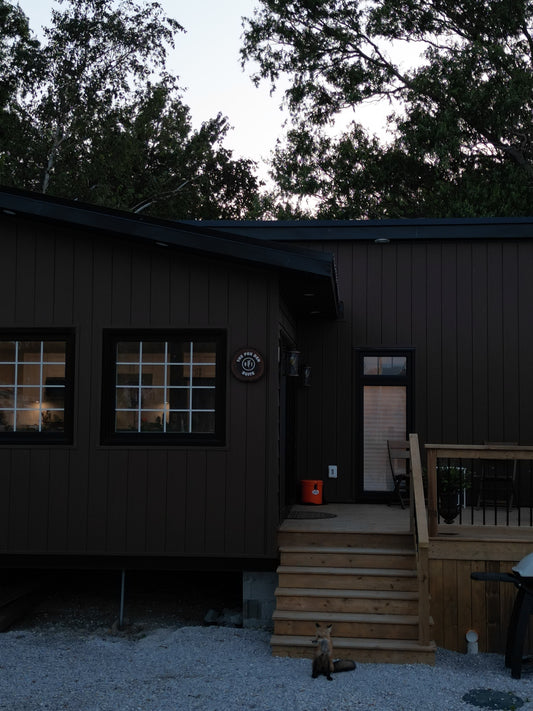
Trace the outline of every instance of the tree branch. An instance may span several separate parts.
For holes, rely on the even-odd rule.
[[[50,152],[48,156],[47,163],[44,173],[41,188],[41,193],[46,194],[48,189],[52,170],[53,170],[59,147],[60,147],[66,138],[65,134],[60,135],[60,129],[58,124],[54,132],[54,141]]]
[[[180,184],[177,188],[167,191],[157,196],[143,200],[131,208],[131,212],[138,214],[157,202],[159,202],[175,195],[186,185],[191,182],[192,178],[186,180]]]

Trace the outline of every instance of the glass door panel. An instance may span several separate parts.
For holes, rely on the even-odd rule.
[[[363,457],[364,491],[385,492],[393,489],[387,450],[387,440],[394,439],[406,439],[407,419],[407,389],[405,385],[365,385],[363,391],[364,422],[363,443]]]

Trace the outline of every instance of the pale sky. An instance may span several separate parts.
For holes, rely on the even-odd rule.
[[[287,116],[280,108],[282,97],[281,90],[271,97],[269,84],[263,83],[256,89],[251,80],[252,66],[241,69],[239,54],[242,43],[242,16],[251,17],[258,0],[159,0],[169,17],[173,17],[186,29],[186,33],[179,33],[176,38],[176,49],[169,54],[167,68],[180,79],[179,84],[184,88],[183,101],[190,108],[193,124],[196,127],[219,112],[228,117],[232,129],[223,144],[234,152],[234,156],[249,158],[257,162],[259,176],[266,179],[268,171],[266,163],[278,137],[283,136],[283,123]],[[348,112],[344,122],[356,120],[385,139],[384,119],[391,107],[370,102],[353,112]],[[62,8],[52,0],[18,0],[20,7],[29,18],[32,30],[38,34],[43,26],[49,25],[51,7]],[[402,47],[401,56],[409,57],[409,48]],[[338,119],[336,126],[340,127],[344,121]]]
[[[168,69],[179,76],[181,86],[185,88],[183,102],[190,107],[193,123],[196,127],[219,112],[228,117],[233,129],[223,144],[234,151],[236,156],[251,158],[259,163],[268,157],[282,131],[283,115],[279,108],[281,95],[271,97],[267,84],[256,89],[250,79],[251,67],[243,71],[239,59],[243,16],[251,16],[256,0],[160,0],[168,15],[177,20],[188,31],[177,35],[175,49],[169,57]],[[38,34],[43,25],[48,25],[51,7],[62,8],[51,0],[19,0],[19,5],[29,18],[32,30]],[[265,165],[259,172],[265,175]]]

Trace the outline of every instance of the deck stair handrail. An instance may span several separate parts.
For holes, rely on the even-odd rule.
[[[426,444],[428,499],[428,528],[430,537],[435,537],[438,533],[438,505],[437,482],[437,467],[439,459],[468,460],[501,460],[511,461],[526,460],[533,461],[533,446],[528,446],[501,444],[468,445],[456,444]]]
[[[430,640],[430,611],[429,588],[429,534],[423,482],[423,478],[419,444],[417,433],[410,433],[409,438],[411,461],[410,503],[411,531],[414,535],[417,563],[418,588],[419,598],[419,643],[428,644]]]

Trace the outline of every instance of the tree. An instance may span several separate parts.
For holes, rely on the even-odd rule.
[[[0,6],[0,27],[2,31],[0,37],[0,110],[4,110],[18,87],[27,85],[33,67],[37,70],[37,52],[38,44],[36,40],[32,39],[27,19],[20,8],[1,1]]]
[[[243,217],[259,189],[251,161],[234,159],[222,143],[229,129],[228,120],[220,115],[205,122],[199,130],[193,130],[187,106],[183,103],[177,80],[166,72],[167,49],[173,45],[176,34],[183,29],[175,20],[165,17],[159,3],[128,0],[67,0],[62,11],[54,10],[42,47],[30,34],[26,17],[6,0],[0,0],[0,20],[4,34],[0,49],[0,69],[9,69],[10,84],[6,87],[3,113],[0,119],[0,181],[5,184],[124,209],[130,209],[170,217]],[[25,63],[9,61],[9,46],[19,46]],[[4,32],[12,23],[11,36]]]
[[[517,215],[530,214],[533,195],[533,34],[532,30],[533,2],[526,0],[465,0],[459,4],[448,0],[260,0],[261,7],[246,21],[242,58],[258,62],[254,81],[268,80],[276,87],[282,76],[290,77],[285,99],[295,123],[275,153],[273,172],[284,196],[290,192],[317,201],[317,215],[354,217]],[[392,102],[388,122],[392,139],[380,140],[352,122],[339,136],[330,128],[363,103],[373,100]],[[405,50],[419,48],[419,60],[405,68]]]

